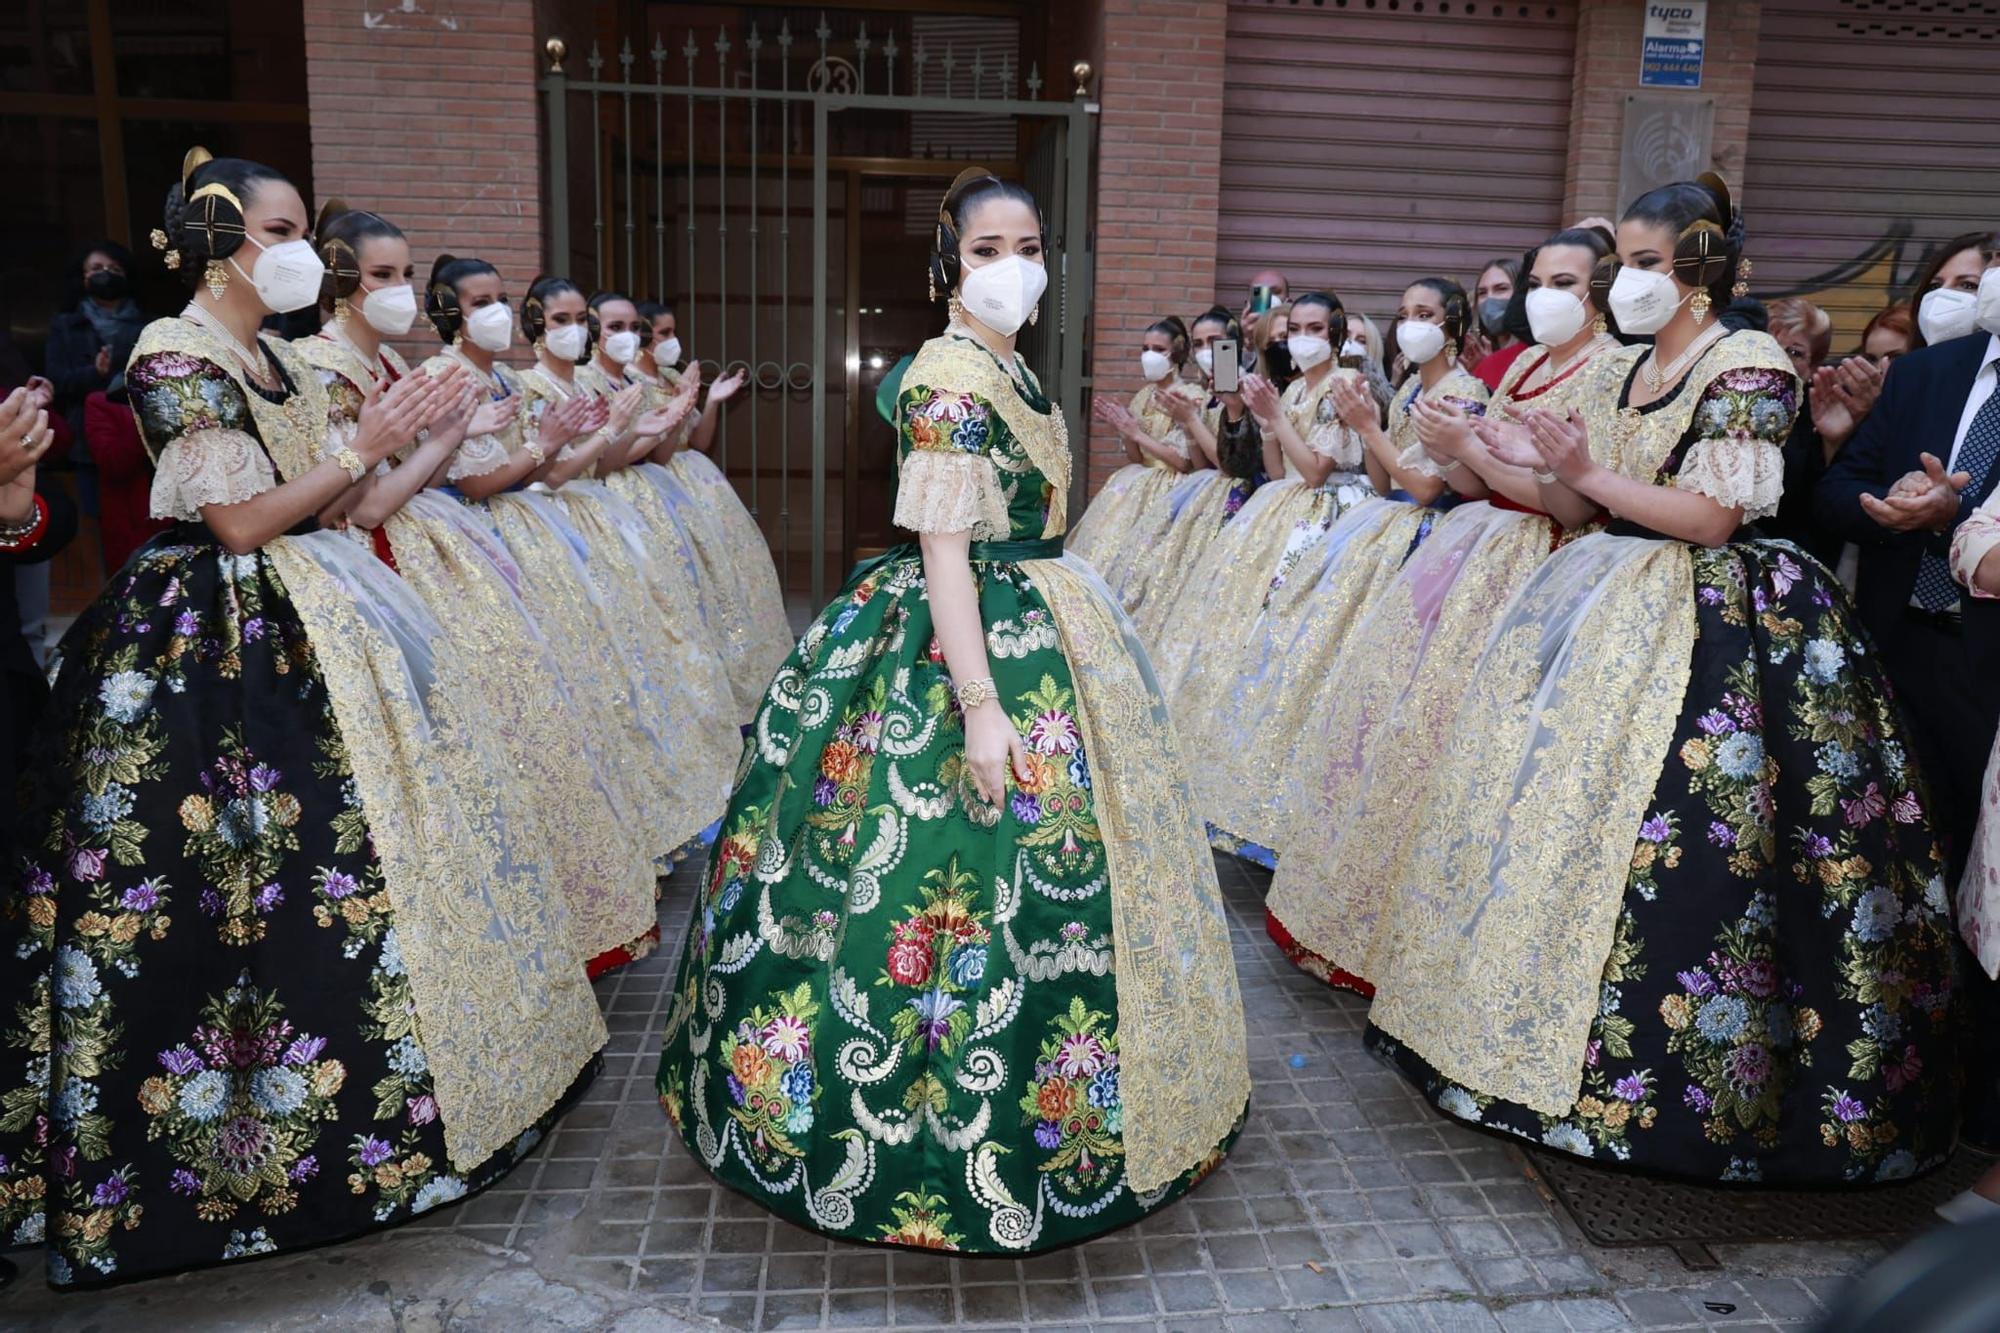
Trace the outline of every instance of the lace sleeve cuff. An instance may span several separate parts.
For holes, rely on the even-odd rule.
[[[1398,469],[1419,475],[1435,478],[1441,478],[1446,474],[1430,456],[1421,441],[1414,441],[1398,456]]]
[[[1783,490],[1784,458],[1779,446],[1762,439],[1739,438],[1735,439],[1702,439],[1691,447],[1676,480],[1678,488],[1702,494],[1727,507],[1741,507],[1745,522],[1776,515]]]
[[[509,451],[499,435],[487,434],[467,437],[455,452],[447,469],[446,480],[453,483],[467,478],[485,475],[502,467],[508,461]]]
[[[193,431],[169,442],[159,458],[149,501],[152,518],[196,522],[202,505],[240,503],[277,485],[269,460],[254,438],[244,432],[218,428]]]
[[[970,533],[975,540],[1005,539],[1009,529],[1006,505],[993,464],[985,455],[928,450],[912,452],[903,462],[893,522],[899,527],[918,533]]]
[[[1974,584],[1974,577],[1982,561],[2000,542],[2000,513],[1992,508],[1993,502],[1990,498],[1962,522],[1953,537],[1950,548],[1950,566],[1954,578],[1969,590],[1974,598],[1993,599],[1998,594],[1982,591]]]

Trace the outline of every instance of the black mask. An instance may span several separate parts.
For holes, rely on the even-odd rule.
[[[89,274],[86,279],[86,289],[92,297],[104,299],[116,299],[125,296],[128,291],[128,281],[125,274],[110,269],[100,269]]]
[[[1267,378],[1277,382],[1288,380],[1295,374],[1295,367],[1288,349],[1283,341],[1274,342],[1261,353],[1263,372]]]
[[[1481,328],[1490,337],[1496,336],[1504,331],[1504,319],[1509,302],[1507,298],[1497,297],[1490,297],[1478,304],[1478,317]]]

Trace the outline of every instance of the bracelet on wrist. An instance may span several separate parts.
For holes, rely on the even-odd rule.
[[[39,540],[46,528],[48,515],[46,501],[37,493],[33,498],[29,513],[17,523],[0,520],[0,550],[15,551],[31,547]]]
[[[547,452],[543,445],[537,440],[531,439],[525,443],[524,450],[539,467],[547,462]]]
[[[957,688],[957,696],[962,712],[969,713],[988,702],[997,701],[998,697],[997,686],[991,676],[968,681]]]
[[[358,483],[367,475],[368,467],[362,456],[351,447],[343,447],[334,454],[334,461],[348,473],[351,482]]]
[[[1543,485],[1550,485],[1557,484],[1559,480],[1558,476],[1553,471],[1531,470],[1531,475],[1536,482]]]

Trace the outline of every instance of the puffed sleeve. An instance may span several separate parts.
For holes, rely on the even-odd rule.
[[[1344,424],[1340,419],[1334,399],[1334,390],[1330,388],[1319,400],[1312,419],[1303,433],[1304,443],[1315,453],[1332,460],[1338,469],[1357,472],[1362,466],[1365,456],[1365,446],[1359,434]],[[1335,377],[1357,378],[1360,372],[1343,368],[1334,371]]]
[[[1977,507],[1957,528],[1950,545],[1950,563],[1953,577],[1968,589],[1974,598],[1991,599],[2000,595],[1979,589],[1974,582],[1976,571],[1987,554],[2000,545],[2000,491],[1996,491]]]
[[[1797,378],[1777,368],[1749,367],[1723,372],[1708,384],[1694,414],[1692,429],[1698,436],[1687,452],[1674,483],[1680,488],[1702,494],[1727,507],[1741,507],[1745,522],[1776,515],[1783,492],[1783,447],[1798,406]]]
[[[159,450],[150,500],[152,518],[198,521],[202,505],[240,503],[277,485],[271,462],[253,434],[251,412],[239,386],[222,368],[201,357],[174,351],[149,353],[135,359],[126,370],[131,401],[146,440]]]
[[[988,447],[993,424],[991,407],[976,395],[917,385],[905,388],[898,411],[901,460],[894,524],[907,530],[922,533],[970,533],[975,541],[1004,539],[1010,531],[1005,499]]]

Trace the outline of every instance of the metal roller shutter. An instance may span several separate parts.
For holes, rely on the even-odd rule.
[[[1754,289],[1759,295],[1806,294],[1829,311],[1836,323],[1835,351],[1850,350],[1866,320],[1912,280],[1927,249],[1948,235],[2000,226],[2000,138],[1994,133],[1995,94],[2000,91],[2000,3],[1988,0],[1764,0],[1743,196]]]
[[[1294,293],[1322,285],[1378,320],[1392,313],[1404,287],[1415,277],[1442,273],[1469,285],[1486,259],[1523,251],[1561,223],[1576,22],[1574,1],[1520,5],[1434,0],[1231,0],[1228,16],[1217,284],[1234,301],[1258,268],[1283,269]]]

